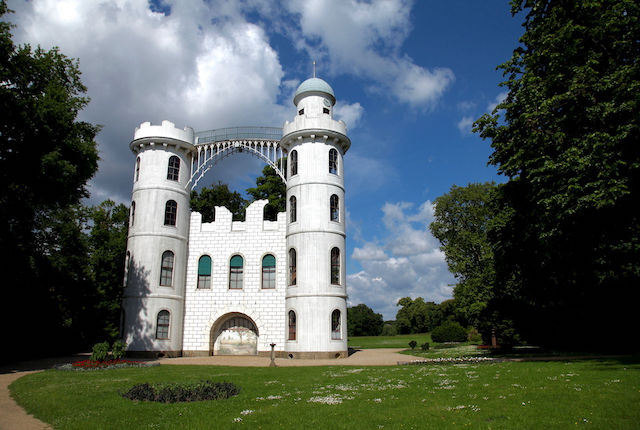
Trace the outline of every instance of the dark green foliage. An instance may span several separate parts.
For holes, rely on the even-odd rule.
[[[348,336],[377,336],[381,334],[383,329],[383,319],[382,315],[375,312],[365,304],[359,304],[359,305],[347,308],[347,316]]]
[[[424,351],[428,351],[430,347],[430,346],[429,342],[426,342],[421,345],[421,350]]]
[[[192,211],[202,213],[202,222],[210,222],[215,221],[215,206],[220,206],[225,207],[231,211],[234,221],[243,221],[245,217],[245,210],[248,203],[238,192],[231,192],[226,184],[219,183],[208,188],[204,187],[199,193],[195,190],[191,192],[190,206]]]
[[[525,32],[511,59],[502,65],[509,95],[492,114],[485,115],[476,122],[476,129],[482,137],[490,139],[493,152],[489,161],[510,180],[500,188],[496,200],[497,213],[489,234],[494,250],[497,289],[490,305],[491,311],[501,319],[513,321],[513,326],[529,341],[541,345],[564,348],[619,348],[632,337],[640,279],[640,213],[636,208],[640,194],[640,3],[630,0],[559,2],[526,0],[512,2],[512,13],[525,12]]]
[[[415,340],[411,340],[408,344],[409,344],[410,348],[413,350],[417,346],[417,342]]]
[[[429,227],[434,236],[440,241],[449,269],[458,280],[454,293],[457,314],[465,324],[479,326],[483,317],[483,312],[492,296],[495,279],[493,253],[487,235],[488,227],[494,216],[495,211],[492,201],[496,188],[495,182],[487,182],[483,184],[473,183],[464,187],[452,186],[449,192],[435,199],[434,220]]]
[[[107,360],[109,356],[109,343],[105,341],[105,342],[98,343],[93,346],[91,355],[90,360],[102,362]]]
[[[440,326],[435,328],[431,333],[431,337],[433,341],[438,342],[463,342],[467,340],[467,331],[458,323],[454,321],[446,321]]]
[[[413,300],[409,297],[399,299],[397,305],[402,307],[397,313],[395,324],[397,330],[399,334],[419,333],[425,333],[432,330],[446,320],[455,318],[455,304],[453,300],[443,301],[440,305],[433,302],[425,302],[423,298],[419,297]]]
[[[276,221],[278,212],[286,212],[286,185],[280,177],[271,166],[268,165],[263,168],[262,175],[256,179],[256,187],[247,189],[247,193],[253,197],[253,201],[263,199],[270,200],[264,210],[264,220]]]
[[[123,358],[124,358],[126,351],[126,343],[123,342],[119,340],[115,340],[112,346],[112,358],[115,360],[119,360]]]
[[[395,321],[385,321],[383,327],[381,334],[383,336],[396,336],[398,333],[395,325]]]
[[[195,401],[216,400],[226,399],[237,395],[240,390],[234,384],[227,382],[212,382],[208,380],[204,380],[197,383],[189,384],[181,384],[177,383],[167,384],[151,384],[145,383],[135,385],[121,396],[131,400],[142,401],[150,401],[166,403],[189,402]]]

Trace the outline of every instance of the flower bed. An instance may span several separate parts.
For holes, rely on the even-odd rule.
[[[57,367],[58,370],[95,370],[108,369],[132,367],[147,367],[157,365],[159,364],[140,361],[121,359],[116,359],[101,361],[88,359],[84,360],[62,365]]]

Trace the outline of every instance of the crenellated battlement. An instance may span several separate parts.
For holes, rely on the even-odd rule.
[[[246,209],[245,221],[232,221],[232,214],[226,207],[220,206],[215,206],[215,221],[203,224],[201,212],[191,212],[190,225],[191,233],[196,234],[199,232],[248,232],[279,231],[286,232],[286,214],[282,212],[278,214],[277,221],[267,221],[263,219],[264,207],[268,204],[268,200],[259,200],[250,204]]]
[[[154,125],[149,122],[144,122],[140,124],[140,126],[135,129],[134,136],[134,141],[136,140],[148,138],[168,138],[182,141],[193,145],[195,142],[195,135],[194,130],[190,127],[186,126],[182,129],[176,127],[174,123],[165,120],[159,125]]]

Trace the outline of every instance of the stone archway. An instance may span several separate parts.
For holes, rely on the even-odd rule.
[[[257,355],[257,347],[259,334],[256,325],[247,315],[239,313],[231,313],[223,316],[212,326],[210,343],[211,347],[210,351],[211,355]]]

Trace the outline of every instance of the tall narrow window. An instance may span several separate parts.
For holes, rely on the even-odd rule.
[[[131,255],[129,251],[126,252],[125,265],[125,271],[124,275],[123,286],[126,288],[128,286],[130,273],[131,259]]]
[[[268,254],[263,257],[262,262],[262,289],[274,289],[276,286],[276,261],[274,255]]]
[[[135,201],[132,201],[130,212],[130,225],[131,227],[134,225],[135,221],[135,211],[136,205]]]
[[[291,163],[291,174],[292,176],[297,175],[298,171],[298,160],[297,151],[293,150],[290,155]]]
[[[168,166],[167,177],[168,180],[179,181],[180,159],[176,156],[171,156],[169,160]]]
[[[211,288],[211,270],[212,268],[211,259],[208,255],[204,255],[200,257],[198,264],[198,273],[197,288],[202,289],[207,289]]]
[[[296,277],[297,268],[296,261],[296,251],[293,247],[289,251],[289,285],[296,285],[297,280]]]
[[[336,174],[337,174],[338,170],[337,165],[338,161],[338,154],[336,149],[332,148],[329,152],[329,173]]]
[[[287,340],[296,340],[296,313],[292,310],[290,310],[288,314],[288,336]]]
[[[243,289],[243,259],[240,255],[235,255],[230,259],[230,264],[229,289]]]
[[[169,332],[170,314],[167,310],[163,310],[158,313],[157,318],[156,339],[169,339]]]
[[[291,196],[289,200],[290,206],[290,221],[291,223],[296,222],[297,218],[297,209],[296,207],[297,203],[296,198],[295,196]]]
[[[165,251],[162,255],[161,265],[160,284],[162,286],[172,286],[172,277],[174,258],[174,253],[171,251]]]
[[[165,210],[164,225],[176,226],[177,207],[177,203],[172,200],[166,201]]]
[[[339,199],[337,195],[333,194],[330,198],[330,220],[332,221],[339,222]]]
[[[139,156],[138,156],[136,160],[135,178],[135,181],[137,181],[139,180],[140,166],[141,160]]]
[[[331,267],[330,276],[332,285],[340,285],[340,252],[339,248],[335,247],[331,251]]]
[[[340,311],[336,309],[332,312],[331,319],[331,338],[334,340],[340,340],[341,338],[341,315]]]

